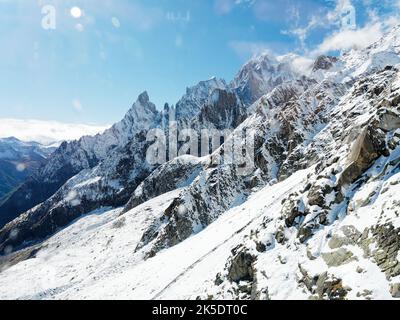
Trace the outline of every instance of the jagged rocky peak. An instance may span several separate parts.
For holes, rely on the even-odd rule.
[[[313,70],[314,72],[320,70],[329,70],[338,60],[338,58],[332,56],[320,55],[315,61],[313,66]]]
[[[164,110],[163,108],[164,113],[168,113],[170,109],[170,105],[167,103],[164,104]]]
[[[243,66],[231,84],[231,86],[245,105],[249,106],[265,94],[272,90],[272,89],[286,81],[296,79],[296,73],[293,69],[290,59],[279,59],[269,54],[265,53],[252,59]]]
[[[11,199],[10,205],[16,202],[24,204],[25,212],[19,218],[7,224],[0,232],[0,242],[3,242],[0,251],[4,251],[7,246],[17,246],[27,239],[36,241],[54,233],[56,229],[65,227],[69,223],[81,215],[103,206],[118,206],[125,205],[138,184],[156,168],[146,162],[146,152],[148,145],[146,138],[146,133],[159,124],[160,115],[155,106],[150,100],[147,92],[143,92],[122,120],[103,133],[94,137],[85,137],[78,141],[63,144],[49,160],[46,166],[39,171],[35,180],[29,181],[20,187],[15,194],[16,199]],[[19,231],[18,236],[8,238],[9,234],[16,227]],[[33,195],[32,201],[27,201],[22,198],[26,194]],[[5,211],[10,207],[6,202],[0,209]],[[20,213],[24,212],[19,207],[13,212]],[[41,188],[45,188],[45,198]],[[4,239],[8,243],[4,246]]]
[[[144,105],[145,104],[147,104],[150,100],[149,96],[147,92],[148,91],[145,91],[139,95],[138,98],[138,102],[139,102]]]
[[[197,115],[200,111],[205,102],[209,99],[210,94],[216,89],[226,89],[228,84],[223,80],[214,77],[208,80],[199,82],[197,85],[190,87],[186,89],[186,93],[180,100],[176,105],[176,119],[190,119]]]
[[[123,120],[114,125],[110,130],[105,132],[105,135],[111,133],[116,136],[117,144],[121,146],[127,143],[132,136],[141,131],[147,129],[155,124],[159,119],[160,115],[154,103],[151,102],[147,91],[145,91],[139,95],[136,101],[132,106],[123,119]]]
[[[127,115],[134,113],[135,114],[140,116],[140,112],[143,112],[153,114],[157,114],[158,112],[156,107],[155,104],[150,101],[150,98],[147,91],[145,91],[139,95],[136,101],[132,106],[132,108],[128,111]]]

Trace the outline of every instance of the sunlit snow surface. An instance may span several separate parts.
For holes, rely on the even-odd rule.
[[[208,288],[207,282],[213,282],[216,274],[223,268],[232,248],[242,241],[243,235],[254,225],[258,225],[265,215],[276,217],[279,213],[280,199],[305,178],[307,172],[300,172],[283,183],[267,188],[251,197],[245,205],[232,209],[205,230],[174,247],[162,252],[154,258],[144,261],[141,252],[135,253],[135,249],[144,231],[156,218],[160,216],[180,190],[163,195],[144,204],[119,217],[120,210],[93,213],[82,218],[44,243],[45,248],[40,251],[37,258],[25,261],[0,273],[0,298],[5,299],[72,299],[76,298],[115,299],[185,298],[194,297]]]
[[[187,299],[214,293],[216,288],[213,284],[217,273],[222,271],[233,248],[244,242],[244,237],[267,217],[272,231],[280,215],[281,200],[288,194],[303,185],[312,170],[300,171],[287,180],[273,186],[269,186],[255,194],[244,204],[229,211],[204,230],[176,246],[163,251],[154,258],[143,260],[143,255],[141,251],[135,253],[135,249],[144,231],[156,218],[161,216],[174,197],[179,194],[180,189],[158,197],[120,216],[121,209],[107,211],[106,209],[92,213],[80,219],[45,242],[44,247],[35,258],[20,263],[0,273],[0,299]],[[264,271],[265,279],[259,279],[260,285],[268,286],[270,296],[274,299],[307,299],[309,295],[300,288],[296,280],[299,263],[305,263],[308,270],[320,272],[328,268],[321,258],[311,261],[306,256],[306,246],[295,246],[295,232],[288,244],[283,246],[278,244],[264,254],[260,255],[257,264],[257,268]],[[361,250],[354,247],[352,251],[360,260],[334,269],[353,289],[348,298],[356,298],[357,289],[367,285],[374,293],[373,298],[389,299],[388,284],[383,273],[369,260],[364,259]],[[364,208],[364,214],[348,217],[320,231],[308,245],[313,254],[323,251],[327,246],[326,235],[333,230],[349,224],[360,226],[360,230],[367,225],[364,218],[369,215],[368,208]],[[361,265],[367,272],[357,275],[355,269]],[[400,191],[392,189],[387,196],[392,196]],[[279,259],[285,259],[286,265],[279,264]],[[371,217],[369,222],[373,225],[375,218]],[[219,298],[232,298],[228,295]],[[391,179],[400,178],[399,174]],[[382,205],[379,201],[374,206]]]

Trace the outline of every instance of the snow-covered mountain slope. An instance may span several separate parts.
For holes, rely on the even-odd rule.
[[[130,131],[131,120],[116,127],[116,140],[126,142],[109,148],[95,148],[96,142],[84,147],[95,155],[107,154],[72,177],[49,199],[19,217],[0,230],[0,251],[11,254],[2,257],[3,270],[0,274],[0,298],[162,298],[321,299],[387,299],[400,297],[400,224],[399,220],[400,138],[400,65],[396,59],[399,28],[395,28],[376,44],[359,51],[353,51],[338,58],[320,57],[303,76],[286,69],[289,58],[272,60],[264,55],[246,65],[242,71],[243,86],[255,91],[215,88],[204,101],[188,118],[178,119],[176,128],[229,128],[235,130],[211,155],[200,158],[185,156],[172,159],[161,166],[151,166],[144,160],[148,143],[145,139],[146,126]],[[128,113],[134,119],[139,118],[150,128],[165,128],[169,107],[158,114],[145,94],[139,98],[137,109]],[[250,107],[245,99],[258,100]],[[235,147],[240,147],[237,153],[230,152]]]
[[[129,201],[124,208],[124,213],[151,199],[174,190],[189,186],[209,162],[209,157],[200,158],[191,156],[180,156],[166,163],[155,170],[136,188]]]
[[[399,55],[400,51],[400,26],[397,26],[375,43],[362,50],[358,50],[354,49],[344,53],[341,57],[333,62],[333,67],[324,72],[325,77],[329,77],[335,81],[340,82],[354,82],[359,76],[375,72],[381,70],[389,65],[393,66],[400,63],[400,59]]]
[[[235,298],[284,299],[306,299],[322,297],[336,298],[345,293],[348,299],[391,299],[390,290],[398,277],[388,280],[375,262],[365,257],[362,242],[356,243],[351,240],[352,234],[362,234],[367,226],[371,226],[378,222],[377,210],[373,206],[383,206],[387,198],[393,197],[400,190],[394,189],[385,195],[379,195],[374,203],[357,211],[320,231],[307,245],[299,244],[295,230],[287,230],[285,243],[280,243],[282,235],[276,231],[282,218],[280,213],[282,202],[290,192],[300,191],[307,182],[307,176],[313,172],[314,167],[304,171],[300,171],[282,183],[266,187],[253,195],[243,205],[233,208],[206,229],[151,259],[143,260],[143,251],[134,252],[143,232],[154,220],[160,217],[179,190],[158,197],[120,216],[120,210],[90,213],[48,240],[35,250],[29,259],[12,266],[3,265],[4,270],[0,275],[0,298],[5,299],[229,299]],[[388,211],[385,216],[399,227],[399,220],[394,211]],[[390,178],[389,184],[400,179],[398,174]],[[348,250],[343,256],[341,250]],[[343,265],[336,266],[341,260]],[[341,243],[341,249],[336,248]]]
[[[0,288],[7,288],[7,281],[14,281],[14,286],[8,290],[0,289],[0,298],[6,299],[15,298],[31,299],[36,298],[106,298],[139,299],[154,298],[160,294],[167,296],[165,288],[183,272],[190,272],[192,264],[208,265],[209,269],[202,272],[198,279],[204,281],[204,274],[213,282],[216,272],[224,267],[225,261],[229,256],[230,250],[238,244],[245,230],[251,230],[246,225],[256,225],[266,207],[274,211],[273,204],[291,190],[306,177],[306,173],[300,173],[282,184],[267,188],[252,198],[251,204],[257,203],[259,209],[253,208],[237,207],[203,232],[152,259],[143,262],[143,252],[135,251],[143,233],[154,221],[163,216],[164,211],[179,193],[180,189],[163,195],[141,205],[121,216],[118,209],[105,212],[94,212],[80,219],[42,244],[35,258],[22,262],[8,269],[8,265],[3,264],[4,271],[0,275]],[[185,299],[185,295],[176,294],[172,291],[170,297]],[[193,285],[191,289],[202,290],[206,288],[204,284],[200,287]],[[30,268],[37,269],[37,274],[27,273]],[[45,262],[47,268],[37,268]],[[219,247],[220,251],[215,252],[214,248]],[[82,248],[77,252],[76,248]]]

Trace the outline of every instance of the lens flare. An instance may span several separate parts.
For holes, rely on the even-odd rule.
[[[81,17],[82,15],[82,11],[78,6],[77,8],[76,6],[71,8],[70,13],[72,17],[77,19]]]

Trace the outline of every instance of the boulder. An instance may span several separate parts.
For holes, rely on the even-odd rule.
[[[397,284],[392,284],[390,288],[390,292],[393,298],[400,298],[400,283],[395,283]]]
[[[326,198],[327,195],[331,194],[334,190],[334,188],[330,185],[330,181],[326,179],[321,179],[323,180],[319,180],[318,184],[312,186],[310,189],[308,196],[308,201],[310,206],[318,206],[322,208],[329,208],[329,207],[331,203],[327,203]]]
[[[305,208],[305,206],[302,200],[294,200],[290,199],[286,201],[282,207],[282,215],[285,219],[285,223],[287,227],[291,227],[295,225],[296,219],[302,217],[306,215]]]
[[[298,237],[300,242],[303,243],[310,239],[313,234],[313,226],[309,225],[307,225],[302,227],[301,227],[298,232],[297,237]]]
[[[361,236],[361,234],[358,230],[353,227],[355,226],[345,226],[340,229],[343,234],[343,236],[335,235],[334,234],[328,243],[328,244],[331,249],[337,249],[347,245],[356,245]]]
[[[257,258],[253,255],[249,253],[246,249],[242,249],[244,250],[239,251],[236,255],[232,260],[229,269],[228,274],[228,278],[230,281],[238,283],[242,281],[246,281],[253,282],[255,274],[255,270],[253,265]]]
[[[351,262],[357,260],[356,257],[354,257],[353,253],[343,248],[341,248],[336,251],[327,253],[322,253],[322,257],[326,264],[330,267],[337,267]]]
[[[375,128],[371,125],[363,130],[354,144],[353,144],[351,152],[348,159],[349,164],[343,172],[339,180],[339,186],[350,185],[360,178],[363,173],[382,155],[388,156],[388,151],[386,147],[385,136],[382,130]]]
[[[343,300],[346,298],[347,294],[351,289],[347,288],[346,289],[343,285],[342,280],[334,277],[329,278],[327,277],[319,277],[319,278],[316,285],[317,285],[317,293],[320,299],[339,300]]]
[[[276,232],[275,236],[275,240],[280,244],[284,244],[286,241],[286,239],[284,231],[281,229],[280,229]]]

